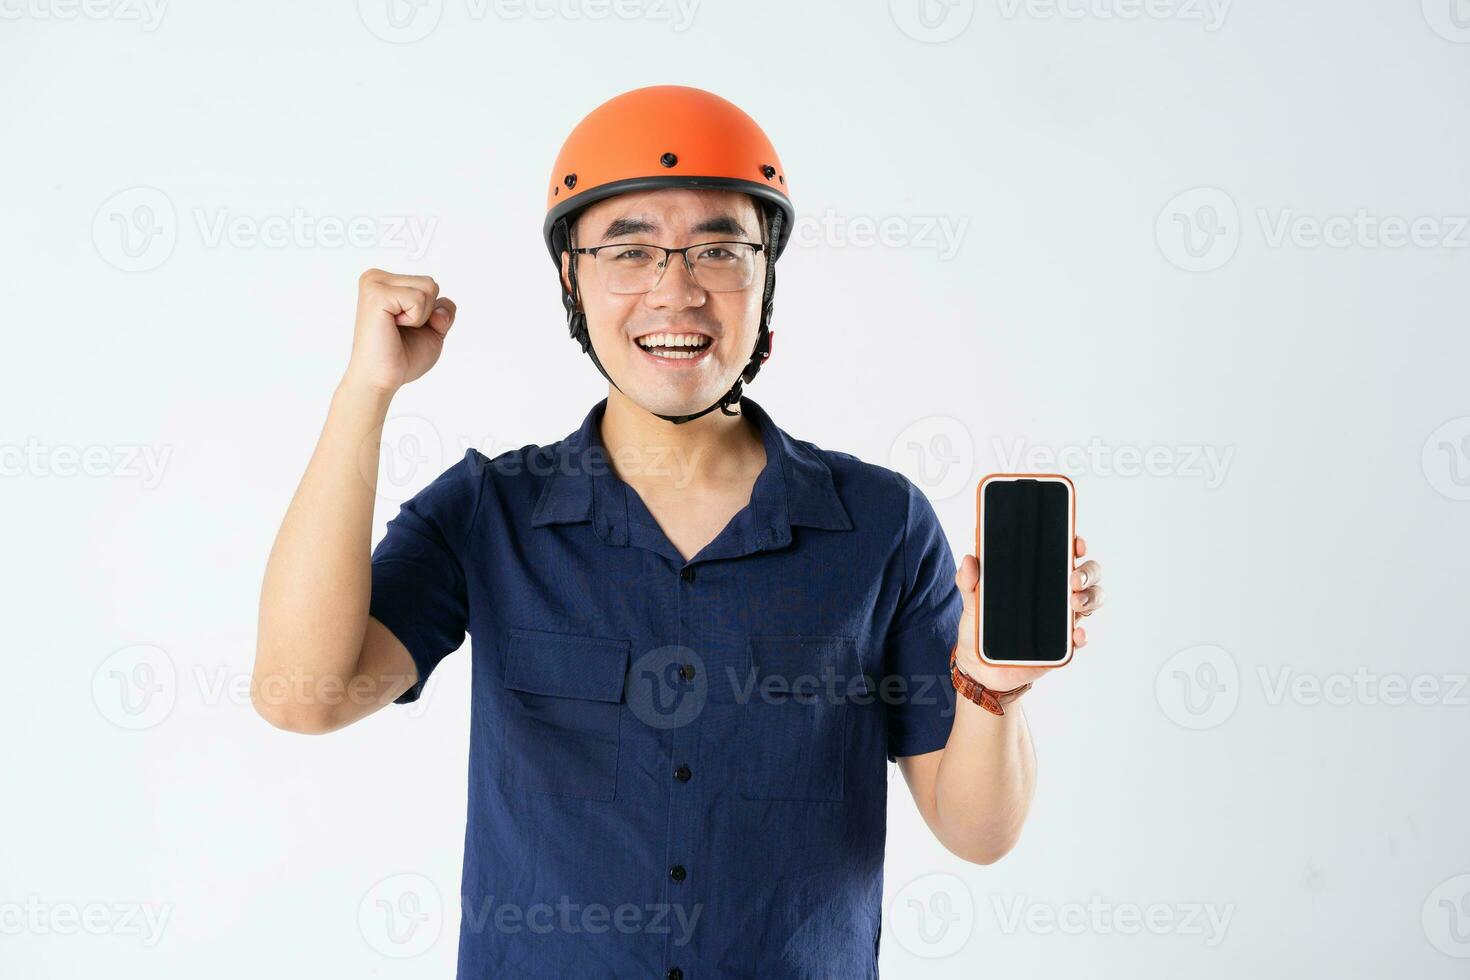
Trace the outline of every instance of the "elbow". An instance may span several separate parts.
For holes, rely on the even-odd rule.
[[[1000,813],[983,815],[970,811],[960,818],[951,819],[947,808],[937,805],[935,819],[930,822],[939,840],[948,851],[967,862],[980,865],[990,865],[998,862],[1017,846],[1025,823],[1027,806],[1022,804]]]
[[[1008,854],[1016,846],[1013,840],[1001,847],[984,851],[967,859],[972,863],[980,865],[991,865],[996,863]]]
[[[271,705],[253,701],[256,713],[274,728],[295,734],[314,735],[326,734],[337,727],[331,718],[321,709],[309,709],[298,706],[278,705]]]
[[[309,735],[320,735],[333,731],[337,726],[320,711],[306,711],[276,707],[263,709],[257,705],[257,713],[268,723],[279,730],[296,734]]]
[[[251,704],[256,713],[274,728],[295,734],[318,735],[333,731],[339,726],[330,705],[305,703],[272,695],[268,689],[272,686],[256,678],[251,685]]]
[[[1019,833],[1002,839],[968,843],[964,846],[959,846],[947,848],[954,854],[969,863],[980,865],[991,865],[996,863],[1012,851],[1019,841]]]

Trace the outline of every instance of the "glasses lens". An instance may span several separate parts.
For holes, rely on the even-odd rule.
[[[609,290],[615,293],[638,293],[648,291],[657,279],[667,257],[661,249],[632,243],[615,243],[600,247],[596,254],[599,267],[605,277]]]
[[[725,243],[711,243],[692,249],[689,254],[696,282],[703,288],[710,291],[733,291],[742,289],[749,285],[753,279],[755,250],[749,244],[729,242]]]
[[[677,256],[671,256],[659,247],[633,243],[619,243],[600,247],[595,255],[609,291],[622,294],[637,294],[651,291],[661,279],[668,261],[683,261]],[[701,288],[710,291],[735,291],[747,287],[753,279],[755,249],[747,243],[707,243],[691,248],[688,253],[695,281]]]

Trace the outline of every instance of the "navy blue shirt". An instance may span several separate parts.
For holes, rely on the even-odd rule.
[[[947,669],[962,607],[951,550],[928,499],[902,474],[789,437],[748,397],[740,408],[759,427],[767,458],[748,503],[692,560],[684,561],[633,489],[616,476],[599,432],[606,399],[594,406],[578,431],[552,446],[525,446],[490,459],[473,449],[403,506],[372,555],[371,613],[405,644],[420,679],[398,702],[415,701],[438,662],[473,636],[468,815],[461,895],[459,978],[876,978],[888,783],[886,760],[944,748],[956,704]]]

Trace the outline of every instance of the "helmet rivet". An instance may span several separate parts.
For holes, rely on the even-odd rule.
[[[774,167],[768,164],[761,166],[761,171],[764,177],[768,180],[775,176],[776,171]]]
[[[574,173],[565,175],[564,180],[564,184],[570,189],[574,188],[577,180],[577,175]]]
[[[660,158],[660,164],[666,168],[672,168],[677,164],[678,160],[677,156],[671,152],[665,152]]]

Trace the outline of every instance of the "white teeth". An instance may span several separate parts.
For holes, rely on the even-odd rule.
[[[678,334],[661,333],[646,335],[637,339],[637,343],[646,349],[657,347],[666,348],[702,348],[707,346],[710,342],[709,338],[694,334]]]
[[[655,356],[667,359],[691,359],[697,357],[703,351],[676,350],[662,349],[645,349]]]

